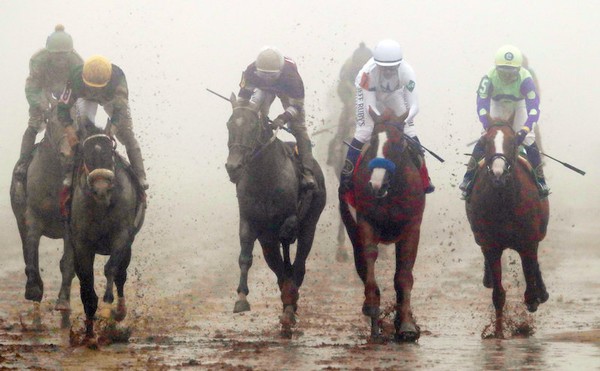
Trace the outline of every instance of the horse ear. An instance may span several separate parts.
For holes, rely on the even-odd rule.
[[[368,109],[369,114],[373,120],[373,121],[377,123],[381,119],[381,115],[379,115],[370,105]]]

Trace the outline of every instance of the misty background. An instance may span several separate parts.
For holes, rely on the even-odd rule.
[[[395,1],[198,1],[16,1],[0,0],[0,44],[2,52],[0,104],[0,206],[2,249],[7,261],[21,254],[20,242],[9,199],[10,178],[29,115],[24,86],[30,57],[42,47],[58,22],[73,36],[75,49],[85,59],[94,54],[102,54],[124,70],[128,81],[134,129],[142,148],[150,184],[146,223],[135,242],[132,264],[137,271],[164,271],[165,280],[157,284],[172,288],[173,281],[191,283],[182,276],[202,274],[201,268],[210,264],[231,272],[231,296],[237,284],[238,216],[234,185],[229,182],[224,166],[227,155],[227,133],[225,124],[231,112],[230,104],[204,90],[209,88],[227,96],[237,90],[242,72],[264,45],[275,45],[297,62],[306,90],[306,110],[309,133],[338,124],[340,104],[335,94],[339,69],[362,40],[371,48],[381,39],[394,38],[403,46],[405,58],[416,71],[421,109],[414,122],[421,142],[446,160],[443,164],[426,155],[431,178],[438,189],[428,197],[422,229],[422,246],[457,244],[464,254],[480,254],[471,236],[457,184],[461,181],[470,148],[465,145],[478,137],[481,127],[475,112],[475,93],[481,77],[492,67],[495,52],[502,44],[514,44],[522,50],[539,79],[541,94],[541,128],[545,152],[589,172],[583,177],[548,159],[544,170],[551,188],[549,237],[560,233],[568,249],[568,233],[576,234],[593,229],[596,238],[600,201],[598,167],[600,145],[597,108],[600,56],[600,34],[597,19],[600,1],[451,1],[433,0]],[[326,172],[329,204],[321,218],[313,250],[332,260],[335,252],[337,182],[331,169],[325,165],[327,145],[334,131],[312,137],[315,156]],[[179,256],[179,266],[160,265],[165,254]],[[60,248],[60,244],[43,239],[40,251]],[[271,109],[272,118],[281,112],[281,105],[276,102]],[[49,270],[57,276],[57,264]]]

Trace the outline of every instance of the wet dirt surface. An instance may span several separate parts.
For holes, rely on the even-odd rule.
[[[141,248],[133,259],[126,288],[128,317],[116,326],[120,335],[131,333],[127,342],[103,343],[95,350],[70,341],[83,329],[83,315],[76,278],[73,283],[71,325],[61,329],[62,315],[52,310],[59,283],[59,244],[44,239],[41,257],[45,282],[45,296],[41,306],[42,326],[37,330],[33,327],[31,304],[22,298],[25,280],[18,249],[12,249],[0,272],[0,368],[66,369],[227,369],[231,370],[316,369],[591,369],[600,367],[599,273],[597,269],[600,253],[591,242],[599,238],[597,230],[581,229],[571,238],[569,250],[560,248],[565,235],[573,230],[551,229],[541,248],[541,267],[551,297],[536,313],[526,313],[522,300],[524,286],[517,254],[505,253],[504,274],[507,293],[507,319],[506,339],[482,339],[492,322],[491,291],[481,286],[482,258],[464,225],[458,226],[448,235],[440,224],[424,237],[415,269],[415,287],[413,291],[413,310],[422,332],[417,344],[400,344],[390,341],[380,344],[369,343],[369,324],[361,312],[363,288],[351,262],[335,262],[334,234],[335,209],[329,206],[325,211],[320,233],[309,260],[305,282],[300,291],[298,322],[291,339],[281,338],[279,320],[281,305],[273,276],[256,248],[254,264],[250,272],[250,312],[232,314],[237,282],[237,251],[234,237],[217,233],[215,245],[227,244],[226,251],[204,245],[196,249],[180,244],[150,253]],[[384,334],[393,332],[393,299],[391,247],[385,247],[378,263],[378,281],[382,290],[382,308],[389,314],[383,318]],[[97,288],[103,284],[102,258],[96,264]],[[100,337],[107,334],[101,322],[96,326]],[[143,246],[152,243],[142,235],[137,244]]]

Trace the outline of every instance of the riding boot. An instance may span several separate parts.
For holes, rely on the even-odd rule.
[[[473,182],[479,160],[483,157],[484,153],[484,149],[483,144],[480,139],[476,144],[467,166],[467,170],[464,176],[463,180],[459,186],[459,188],[462,192],[462,198],[465,199],[469,196],[473,186]]]
[[[424,152],[421,146],[419,138],[416,135],[410,138],[415,142],[409,142],[418,153],[420,153],[420,165],[419,172],[423,183],[424,191],[427,194],[434,192],[435,188],[428,174],[428,170],[425,163]]]
[[[424,189],[424,193],[427,194],[434,192],[435,188],[428,174],[428,170],[425,161],[424,157],[422,157],[421,160],[421,165],[419,170],[420,176],[422,180]]]
[[[306,189],[317,189],[317,184],[314,176],[313,165],[315,160],[312,155],[312,145],[305,126],[304,123],[291,121],[289,126],[296,140],[298,152],[303,172],[303,176],[302,187]]]
[[[70,210],[72,187],[73,176],[74,168],[74,158],[71,156],[65,158],[63,166],[63,186],[59,194],[59,204],[61,216],[66,219],[70,215]]]
[[[26,177],[28,165],[32,157],[32,153],[34,146],[37,133],[36,129],[30,126],[28,126],[24,134],[23,134],[20,152],[20,157],[15,168],[14,173],[15,178],[20,181],[24,181]]]
[[[363,143],[354,138],[348,149],[345,161],[340,176],[340,185],[338,191],[341,196],[352,190],[354,186],[352,179],[355,167],[363,146]]]
[[[144,168],[143,160],[140,147],[133,147],[131,148],[127,148],[127,154],[132,167],[134,172],[138,178],[141,187],[145,190],[149,188],[149,185],[146,178],[146,174]]]
[[[541,163],[541,158],[539,150],[536,143],[534,142],[526,149],[527,155],[528,160],[532,166],[538,189],[540,197],[543,198],[547,197],[550,193],[550,189],[545,181],[545,177],[543,171],[543,166]]]

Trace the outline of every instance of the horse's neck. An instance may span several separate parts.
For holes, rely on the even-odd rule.
[[[285,148],[285,144],[276,138],[274,142],[263,148],[248,166],[246,173],[248,178],[252,180],[250,183],[258,185],[262,189],[278,188],[282,182],[289,181],[290,176],[289,171],[295,176],[294,168],[291,166],[291,161]]]

